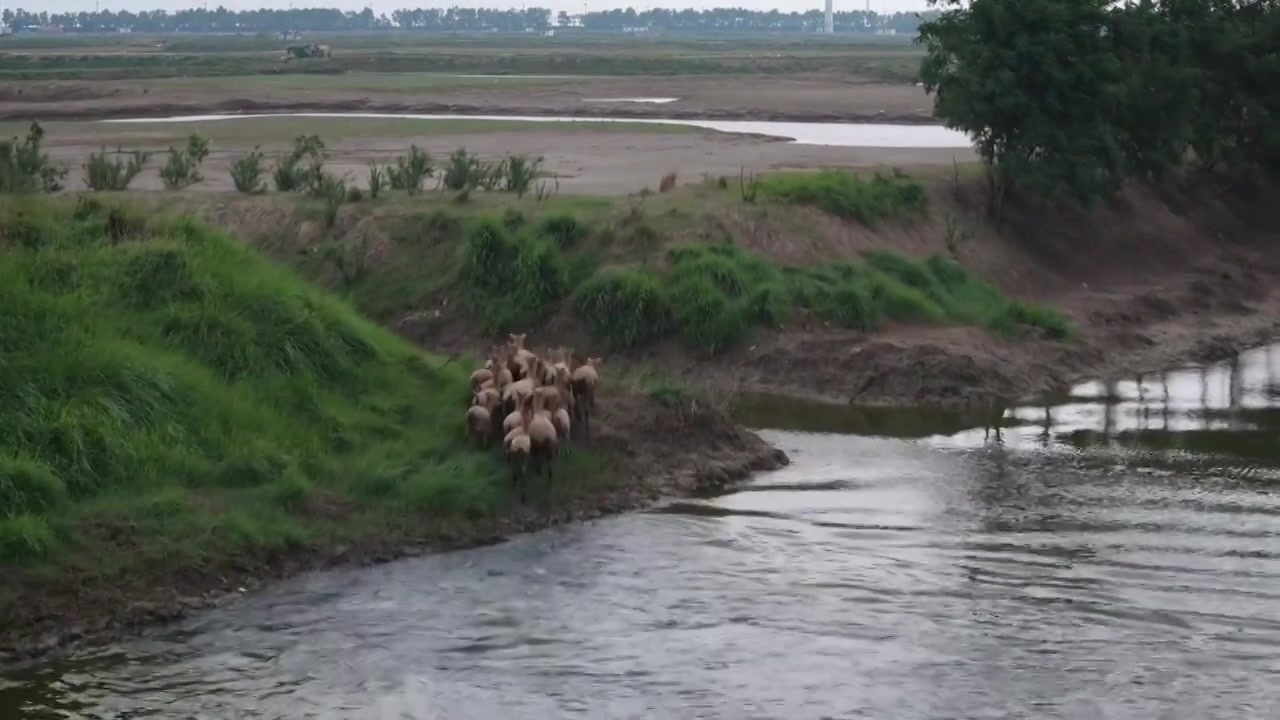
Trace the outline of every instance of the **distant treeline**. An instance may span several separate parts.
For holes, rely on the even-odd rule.
[[[5,9],[0,17],[6,25],[20,31],[30,28],[55,27],[70,33],[114,32],[125,29],[142,33],[198,32],[328,32],[400,29],[423,31],[543,31],[557,27],[601,31],[641,30],[701,32],[816,32],[823,28],[823,12],[817,8],[803,12],[755,11],[738,8],[699,10],[653,9],[642,11],[632,9],[591,12],[576,15],[539,8],[514,9],[434,8],[402,9],[376,16],[370,8],[357,12],[326,8],[278,10],[264,9],[237,11],[219,7],[215,9],[159,10],[138,12],[102,10],[97,12],[33,12],[23,9]],[[888,33],[914,35],[921,20],[935,16],[937,12],[880,14],[873,11],[835,12],[834,21],[836,32]]]

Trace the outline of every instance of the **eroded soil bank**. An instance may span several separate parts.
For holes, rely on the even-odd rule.
[[[782,331],[757,332],[750,341],[714,359],[691,354],[675,342],[625,356],[625,362],[661,369],[696,386],[795,395],[843,403],[1001,406],[1060,391],[1083,379],[1127,377],[1188,362],[1211,361],[1280,336],[1280,214],[1275,210],[1280,193],[1274,185],[1198,174],[1159,190],[1134,186],[1106,206],[1089,210],[1052,207],[1036,202],[1013,203],[999,228],[982,219],[979,183],[938,179],[933,185],[930,220],[906,225],[885,223],[874,229],[841,221],[814,210],[732,208],[717,214],[712,226],[783,264],[854,256],[868,249],[889,249],[917,257],[950,250],[967,267],[1014,296],[1054,306],[1069,315],[1076,332],[1069,341],[1001,337],[974,327],[889,326],[870,336],[834,328],[801,313]],[[463,348],[478,342],[452,322],[410,324],[409,336],[434,346]],[[548,342],[591,348],[573,322],[561,316],[543,331]]]

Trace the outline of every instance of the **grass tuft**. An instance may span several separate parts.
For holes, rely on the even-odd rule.
[[[800,267],[779,267],[760,255],[728,242],[686,244],[668,250],[665,272],[610,268],[589,279],[578,293],[574,308],[594,335],[614,345],[631,347],[675,333],[696,349],[715,354],[738,344],[754,327],[784,328],[799,309],[835,326],[865,332],[873,332],[886,321],[920,324],[971,323],[1006,335],[1037,328],[1053,339],[1069,337],[1070,325],[1055,309],[1017,303],[951,260],[939,255],[922,262],[887,252],[868,252],[865,263],[823,263]]]
[[[814,206],[842,218],[855,220],[869,226],[879,221],[890,219],[908,220],[924,215],[928,208],[928,197],[923,185],[919,182],[899,175],[887,176],[876,172],[869,181],[852,172],[840,170],[825,170],[814,173],[804,172],[774,174],[759,179],[760,190],[768,197],[787,202]]]

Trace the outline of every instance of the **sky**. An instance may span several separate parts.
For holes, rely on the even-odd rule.
[[[637,0],[630,2],[619,0],[466,0],[435,2],[425,2],[421,0],[293,0],[293,7],[336,7],[346,10],[359,10],[369,5],[379,14],[405,7],[475,7],[504,8],[526,6],[542,6],[557,11],[580,12],[585,7],[593,11],[630,7],[642,10],[651,7],[687,8],[738,7],[760,10],[775,9],[799,10],[810,5],[815,8],[823,7],[823,0],[815,0],[785,3],[778,0]],[[136,11],[158,9],[174,10],[200,6],[206,3],[198,0],[0,0],[0,7],[16,7],[54,12],[92,10],[97,6],[103,9]],[[290,0],[209,0],[208,7],[223,6],[233,10],[260,8],[288,8]],[[919,11],[927,6],[926,0],[870,0],[870,7],[877,12]],[[836,11],[864,9],[868,0],[836,0]]]

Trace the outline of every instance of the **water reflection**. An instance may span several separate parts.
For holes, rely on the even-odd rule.
[[[793,430],[916,439],[938,447],[968,448],[997,443],[1021,450],[1070,451],[1113,454],[1118,452],[1158,454],[1169,460],[1204,464],[1214,458],[1244,459],[1267,468],[1280,468],[1280,396],[1275,388],[1280,375],[1280,353],[1269,347],[1234,355],[1223,363],[1083,383],[1064,395],[1044,399],[1041,403],[1017,407],[963,410],[863,407],[803,401],[762,395],[744,395],[735,412],[748,425]],[[1160,457],[1143,457],[1142,462],[1156,462]]]

